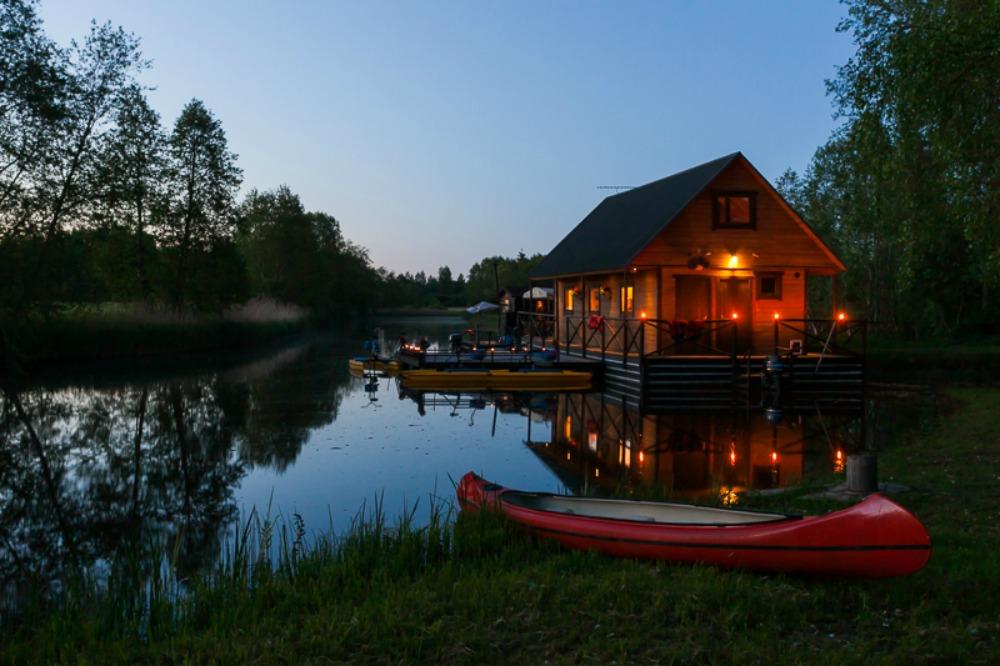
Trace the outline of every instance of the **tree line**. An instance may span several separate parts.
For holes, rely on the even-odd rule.
[[[436,275],[400,273],[374,268],[366,250],[344,237],[338,221],[328,213],[307,211],[298,196],[285,185],[270,191],[252,191],[239,201],[242,174],[221,122],[202,100],[192,99],[168,128],[150,104],[139,76],[151,66],[143,56],[138,38],[111,24],[93,24],[82,40],[60,47],[45,34],[32,0],[0,0],[0,327],[65,303],[150,302],[185,309],[218,309],[259,295],[304,306],[320,318],[384,306],[459,306],[484,298],[495,299],[494,265],[503,285],[525,283],[524,274],[534,258],[487,258],[456,278],[448,266],[441,267]]]
[[[842,124],[816,153],[804,175],[788,170],[776,185],[830,243],[850,268],[843,278],[843,292],[852,310],[879,323],[881,332],[915,338],[997,332],[1000,283],[1000,22],[1000,2],[852,0],[838,30],[851,33],[858,50],[827,85]]]
[[[386,307],[453,307],[473,304],[482,300],[496,301],[499,289],[514,287],[528,287],[528,272],[541,261],[543,255],[537,254],[529,256],[522,251],[514,257],[493,256],[487,257],[473,264],[467,275],[461,273],[455,279],[449,266],[439,267],[437,276],[427,275],[423,272],[398,274],[379,268],[381,288],[379,304]]]
[[[296,195],[283,186],[271,192],[252,192],[240,202],[236,201],[243,176],[220,121],[202,100],[191,99],[168,130],[149,103],[138,77],[148,66],[136,37],[110,24],[92,24],[88,35],[64,48],[45,36],[32,1],[1,0],[0,7],[0,255],[0,308],[8,319],[61,302],[158,301],[180,307],[218,307],[261,294],[323,311],[368,307],[378,290],[378,277],[364,249],[345,239],[335,218],[324,213],[306,212]]]

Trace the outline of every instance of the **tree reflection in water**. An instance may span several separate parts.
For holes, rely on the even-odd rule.
[[[19,395],[27,421],[37,435],[38,446],[9,396],[0,397],[0,579],[8,596],[27,585],[58,580],[70,565],[93,568],[124,557],[133,562],[159,562],[168,553],[181,581],[214,561],[225,532],[236,516],[235,488],[251,468],[265,466],[281,471],[296,460],[311,430],[335,420],[349,375],[312,361],[310,348],[298,347],[257,362],[210,375],[176,381],[109,389],[75,388],[29,390]]]

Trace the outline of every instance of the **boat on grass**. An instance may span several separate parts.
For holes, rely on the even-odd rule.
[[[822,515],[806,516],[728,509],[655,501],[587,498],[512,490],[492,483],[471,472],[462,477],[456,492],[463,510],[474,511],[486,508],[497,510],[535,535],[552,538],[568,548],[597,551],[614,556],[709,564],[727,568],[830,576],[891,577],[915,573],[928,562],[931,552],[930,537],[921,522],[907,510],[880,494],[873,494],[854,506]]]
[[[521,368],[516,369],[456,368],[458,369],[426,369],[403,371],[402,378],[404,387],[444,391],[457,390],[530,391],[536,390],[551,391],[569,391],[590,389],[592,381],[592,374],[587,372],[552,369]]]

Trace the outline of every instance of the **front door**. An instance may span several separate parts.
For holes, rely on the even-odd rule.
[[[747,352],[752,344],[752,292],[750,279],[734,278],[727,278],[718,280],[717,303],[717,318],[735,321],[735,328],[738,332],[735,351],[739,354]],[[717,345],[721,350],[729,351],[733,349],[732,327],[719,332],[717,339]]]
[[[682,275],[675,277],[675,291],[676,297],[675,320],[686,322],[690,321],[701,322],[711,318],[712,303],[711,294],[711,279],[707,276]],[[711,342],[704,339],[693,339],[681,340],[676,338],[671,341],[664,341],[666,346],[673,344],[673,354],[696,354]],[[710,336],[701,336],[705,338]]]

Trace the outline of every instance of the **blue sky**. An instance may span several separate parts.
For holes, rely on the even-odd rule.
[[[308,208],[335,214],[348,237],[368,248],[375,263],[395,270],[432,271],[447,263],[457,275],[485,255],[546,252],[608,193],[597,186],[641,184],[739,149],[773,182],[788,166],[801,171],[836,126],[824,83],[852,53],[850,37],[834,31],[846,8],[833,0],[742,2],[322,2],[43,0],[39,10],[49,34],[61,43],[86,32],[90,19],[109,20],[140,36],[153,67],[143,79],[157,88],[149,96],[168,128],[189,98],[200,97],[222,121],[245,176],[244,189],[290,185]]]

